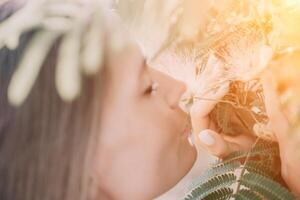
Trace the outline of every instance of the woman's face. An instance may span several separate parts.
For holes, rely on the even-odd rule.
[[[128,47],[125,51],[110,57],[107,66],[104,70],[104,95],[102,105],[103,109],[102,113],[101,130],[97,148],[97,158],[94,165],[102,193],[106,195],[110,199],[150,199],[161,194],[176,184],[191,168],[196,158],[196,149],[190,145],[188,138],[190,131],[190,123],[187,116],[178,106],[179,101],[186,88],[184,84],[146,66],[145,61],[137,47]]]

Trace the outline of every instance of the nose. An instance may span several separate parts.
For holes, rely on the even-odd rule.
[[[159,84],[162,91],[162,93],[161,93],[165,99],[167,103],[172,109],[176,109],[179,107],[179,103],[183,94],[184,94],[187,88],[184,82],[177,80],[161,72],[156,71],[157,80],[159,81]]]
[[[178,108],[181,98],[185,92],[187,88],[185,83],[181,81],[174,79],[170,78],[172,79],[170,85],[170,91],[167,95],[167,100],[172,109]]]

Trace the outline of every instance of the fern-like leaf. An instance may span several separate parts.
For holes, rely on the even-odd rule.
[[[233,195],[234,199],[237,200],[263,200],[263,198],[261,197],[256,193],[250,190],[246,189],[241,189],[237,194]]]
[[[215,191],[203,198],[203,200],[226,200],[230,198],[233,192],[234,191],[230,188],[226,187],[227,188],[218,189],[220,190]]]
[[[226,163],[220,164],[216,166],[214,166],[207,170],[205,174],[195,181],[194,184],[192,184],[191,188],[195,188],[204,183],[208,180],[212,179],[214,177],[229,173],[229,172],[233,172],[235,170],[240,167],[240,163],[238,162],[229,162],[231,163]]]
[[[272,160],[264,160],[263,162],[259,161],[248,161],[247,165],[244,167],[250,172],[251,172],[259,174],[263,176],[271,178],[275,178],[280,175],[280,170],[273,167],[272,162]]]
[[[253,173],[248,173],[243,176],[241,180],[240,179],[241,184],[254,191],[256,191],[266,199],[271,200],[296,200],[296,197],[286,189],[279,184],[263,176]]]
[[[258,143],[251,151],[250,157],[260,156],[271,157],[279,154],[279,151],[277,146],[272,142],[266,142],[262,143]],[[241,151],[237,151],[232,153],[224,159],[216,162],[216,166],[218,164],[223,164],[229,162],[229,163],[238,160],[245,159],[247,156],[249,152]]]
[[[246,200],[294,200],[297,198],[284,187],[275,181],[281,182],[282,180],[280,176],[280,163],[278,146],[272,142],[260,141],[258,140],[250,152],[242,152],[242,151],[233,153],[223,160],[219,161],[208,170],[204,174],[193,186],[193,188],[184,200],[212,199],[211,200],[227,199]]]
[[[192,190],[190,198],[190,200],[197,199],[202,199],[209,195],[215,191],[224,187],[228,187],[233,184],[236,180],[236,176],[232,173],[228,173],[218,176],[214,177],[201,185],[193,190]]]

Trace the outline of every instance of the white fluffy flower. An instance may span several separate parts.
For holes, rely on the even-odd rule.
[[[7,19],[0,23],[0,48],[7,47],[11,49],[17,48],[19,39],[21,34],[29,30],[38,29],[29,42],[26,48],[19,65],[13,75],[8,90],[8,98],[11,104],[17,106],[21,104],[27,97],[36,80],[42,65],[48,54],[52,46],[58,37],[62,37],[61,43],[58,56],[55,81],[58,92],[62,99],[66,101],[71,101],[80,94],[81,86],[81,74],[82,72],[88,75],[92,75],[99,71],[102,61],[102,54],[103,34],[105,30],[103,10],[109,5],[109,0],[77,0],[73,1],[49,0],[29,0],[25,2],[24,6]]]

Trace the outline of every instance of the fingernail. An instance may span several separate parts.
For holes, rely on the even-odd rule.
[[[201,142],[205,144],[206,145],[210,146],[214,144],[215,144],[215,140],[213,136],[207,131],[202,131],[198,136]]]

